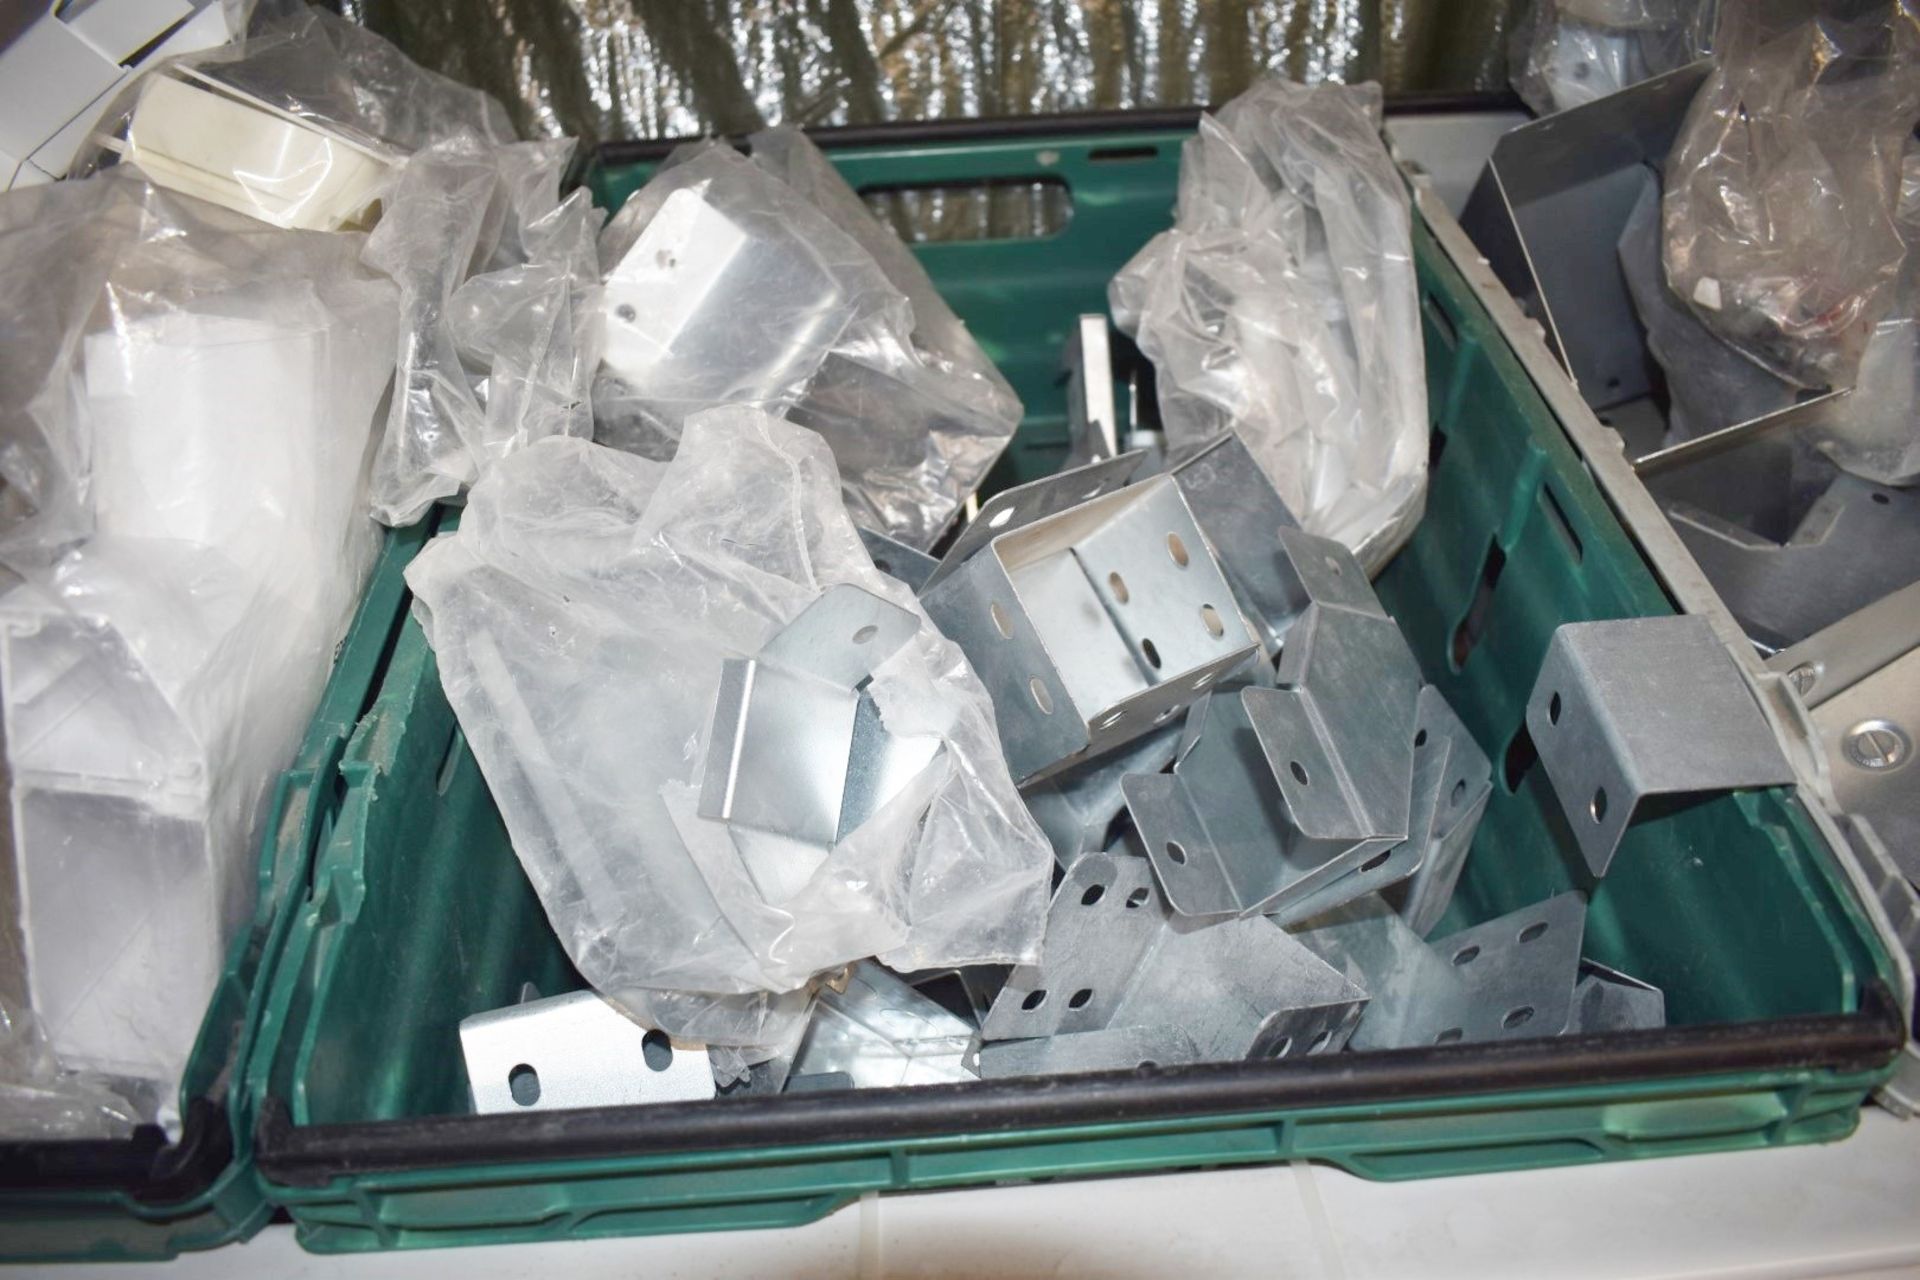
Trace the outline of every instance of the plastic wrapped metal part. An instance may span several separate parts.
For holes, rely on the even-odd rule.
[[[767,150],[752,163],[723,143],[701,143],[676,152],[666,168],[622,207],[601,238],[607,331],[602,373],[593,390],[600,442],[650,457],[671,457],[688,415],[720,404],[751,404],[821,433],[838,461],[847,505],[861,524],[924,551],[936,542],[1010,440],[1020,418],[1020,403],[899,242],[879,226],[808,141],[790,130],[757,138]]]
[[[574,149],[571,140],[515,143],[503,110],[488,96],[425,71],[380,38],[323,11],[303,8],[276,16],[240,45],[175,60],[128,91],[97,131],[104,149],[92,166],[116,151],[155,181],[278,225],[328,230],[374,224],[365,259],[400,285],[399,381],[371,484],[374,515],[388,525],[418,520],[436,499],[454,496],[495,459],[536,438],[591,434],[590,386],[598,358],[598,215],[585,191],[560,200],[561,178]]]
[[[1905,250],[1895,222],[1902,151],[1920,115],[1920,25],[1906,0],[1887,0],[1847,16],[1817,13],[1784,30],[1759,20],[1742,5],[1726,5],[1715,37],[1716,67],[1695,98],[1667,159],[1663,203],[1663,262],[1669,286],[1707,326],[1754,361],[1800,388],[1851,386],[1873,329],[1889,304]]]
[[[1795,389],[1727,344],[1668,288],[1660,260],[1660,193],[1658,185],[1648,184],[1623,227],[1618,245],[1619,264],[1636,312],[1646,332],[1647,348],[1665,373],[1669,404],[1664,444],[1671,445],[1782,410],[1795,402]]]
[[[805,1013],[814,975],[872,955],[899,969],[1030,960],[1037,953],[1048,897],[1051,850],[1012,789],[985,693],[955,647],[932,629],[905,587],[875,570],[841,502],[833,458],[817,435],[738,405],[693,416],[671,465],[572,440],[543,441],[502,461],[474,487],[459,533],[431,544],[408,571],[446,688],[527,870],[574,962],[591,983],[649,1025],[711,1045],[772,1045]],[[942,749],[874,818],[825,849],[701,813],[710,731],[726,661],[749,659],[836,583],[858,588],[920,623],[864,686],[889,734],[938,739]],[[806,858],[799,886],[764,889],[756,873]]]
[[[1712,0],[1532,0],[1511,34],[1512,84],[1535,113],[1545,115],[1593,101],[1633,84],[1676,69],[1703,56],[1711,44]]]
[[[95,146],[76,158],[75,175],[93,172],[120,156],[141,166],[153,181],[279,225],[319,229],[360,221],[383,194],[403,156],[438,140],[464,135],[483,144],[504,144],[515,137],[503,108],[486,94],[419,67],[389,42],[321,8],[290,4],[263,18],[243,41],[174,58],[128,85],[94,125]]]
[[[163,1102],[173,1094],[234,932],[250,907],[261,809],[306,726],[378,543],[361,505],[371,423],[392,371],[394,288],[358,263],[361,236],[288,231],[150,186],[129,168],[0,197],[0,314],[11,337],[0,351],[0,466],[8,485],[0,558],[21,580],[0,602],[0,668],[11,784],[13,841],[31,1005],[61,1066],[151,1082]]]
[[[1371,573],[1378,570],[1411,532],[1423,508],[1427,450],[1424,356],[1413,272],[1408,194],[1380,138],[1381,96],[1377,85],[1304,87],[1270,76],[1201,122],[1199,134],[1184,145],[1176,226],[1153,239],[1113,280],[1108,293],[1115,321],[1156,365],[1160,412],[1169,448],[1179,450],[1235,428],[1304,528],[1346,543]]]
[[[87,1075],[62,1071],[30,1011],[0,1001],[0,1140],[121,1138],[127,1136],[141,1122],[142,1108]]]
[[[1897,219],[1906,252],[1889,306],[1875,326],[1862,357],[1853,392],[1815,420],[1810,429],[1810,439],[1836,464],[1857,475],[1886,485],[1907,486],[1920,482],[1920,145],[1910,144],[1903,161],[1901,191]]]
[[[594,240],[601,216],[581,190],[560,201],[559,185],[574,145],[569,141],[491,145],[462,134],[417,152],[405,165],[367,245],[366,261],[389,274],[401,288],[398,383],[372,476],[372,503],[376,518],[395,526],[413,523],[438,499],[456,495],[497,459],[537,438],[591,435],[590,387],[598,359],[598,263]]]
[[[975,1029],[971,1023],[953,1014],[876,963],[864,962],[852,968],[844,989],[823,988],[793,1063],[791,1077],[845,1076],[850,1087],[883,1087],[972,1081],[979,1075],[970,1065]]]

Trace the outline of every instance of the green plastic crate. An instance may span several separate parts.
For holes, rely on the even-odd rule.
[[[303,900],[312,857],[328,826],[338,758],[384,675],[406,596],[403,569],[429,536],[425,526],[388,535],[294,763],[278,783],[264,830],[255,914],[235,939],[181,1083],[182,1136],[172,1145],[154,1128],[121,1142],[42,1142],[0,1144],[0,1260],[157,1260],[246,1238],[265,1224],[272,1212],[252,1166],[253,1096],[230,1087],[239,1065],[250,1057],[268,991],[264,980],[291,924],[293,904]]]
[[[1426,667],[1496,762],[1496,786],[1450,915],[1471,924],[1575,885],[1592,891],[1587,954],[1665,987],[1668,1030],[1017,1081],[502,1116],[468,1116],[456,1026],[465,1015],[511,1003],[525,980],[550,993],[579,985],[524,876],[439,685],[433,656],[416,624],[403,626],[378,694],[340,758],[335,821],[287,936],[245,1081],[260,1121],[254,1149],[270,1198],[290,1212],[306,1247],[325,1252],[801,1224],[869,1192],[1314,1158],[1375,1178],[1405,1178],[1831,1140],[1848,1134],[1903,1039],[1885,953],[1791,791],[1733,794],[1635,826],[1605,882],[1593,882],[1519,733],[1524,702],[1552,630],[1563,621],[1667,613],[1671,607],[1472,293],[1422,226],[1415,229],[1436,443],[1427,519],[1378,585]],[[1107,278],[1170,217],[1182,129],[1144,129],[1125,118],[1081,130],[878,132],[826,140],[856,187],[1057,178],[1072,190],[1073,220],[1049,239],[923,245],[934,278],[1013,382],[1032,414],[1001,478],[1043,474],[1061,457],[1063,410],[1056,355],[1076,313],[1103,309]],[[613,149],[587,178],[608,205],[631,193],[658,154]]]

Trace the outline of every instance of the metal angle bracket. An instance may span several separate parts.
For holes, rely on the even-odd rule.
[[[1051,902],[1043,962],[1014,969],[982,1024],[982,1041],[1026,1040],[1120,1027],[1173,1027],[1191,1039],[1201,1061],[1218,1061],[1336,1051],[1344,1044],[1365,1003],[1365,995],[1265,916],[1201,923],[1175,917],[1157,890],[1149,863],[1138,857],[1086,854],[1067,871]]]
[[[1211,696],[1193,709],[1173,772],[1129,775],[1121,781],[1128,808],[1168,902],[1175,911],[1185,916],[1286,914],[1287,907],[1338,881],[1349,886],[1348,898],[1372,889],[1373,871],[1384,864],[1389,846],[1404,840],[1353,838],[1328,841],[1308,836],[1290,821],[1291,808],[1249,716],[1256,697],[1272,691],[1251,689]],[[1335,773],[1316,755],[1309,766],[1324,782]]]
[[[1172,721],[1117,750],[1031,785],[1021,793],[1028,809],[1051,843],[1057,863],[1063,870],[1083,853],[1104,850],[1113,821],[1127,810],[1122,784],[1128,775],[1159,773],[1174,761],[1183,740],[1183,724]]]
[[[963,528],[924,584],[923,592],[951,574],[993,539],[1124,487],[1142,460],[1142,453],[1130,452],[1044,477],[999,492],[981,504],[978,515]]]
[[[700,1100],[716,1096],[710,1057],[702,1046],[674,1045],[665,1034],[640,1026],[595,992],[586,990],[473,1015],[460,1022],[459,1034],[475,1111],[481,1114]]]
[[[1163,476],[1105,494],[994,538],[958,570],[930,585],[921,600],[941,631],[960,645],[990,694],[1012,775],[1023,786],[1129,742],[1164,723],[1257,651],[1253,640],[1177,486]]]
[[[1287,628],[1308,603],[1307,591],[1292,558],[1310,544],[1282,541],[1281,530],[1298,528],[1297,520],[1236,431],[1229,430],[1173,461],[1167,469],[1182,491],[1245,613],[1253,620],[1270,648],[1278,646]]]
[[[1400,917],[1375,900],[1350,904],[1339,917],[1302,930],[1302,942],[1368,991],[1372,1000],[1351,1040],[1356,1051],[1558,1035],[1569,1028],[1584,936],[1585,896],[1573,890],[1429,944],[1421,941]]]
[[[1432,930],[1448,906],[1478,825],[1492,792],[1491,761],[1436,687],[1422,688],[1416,710],[1415,754],[1416,766],[1409,843],[1418,846],[1416,870],[1389,895],[1415,933],[1424,936]]]
[[[699,816],[818,846],[830,846],[856,828],[931,761],[940,748],[936,739],[894,737],[881,726],[877,709],[860,688],[875,667],[905,644],[919,628],[920,618],[854,585],[833,585],[762,646],[756,658],[724,660],[699,798]]]
[[[1604,876],[1630,823],[1648,797],[1676,797],[1793,783],[1794,775],[1758,703],[1704,617],[1689,615],[1566,624],[1555,631],[1525,712],[1528,730],[1591,872]]]

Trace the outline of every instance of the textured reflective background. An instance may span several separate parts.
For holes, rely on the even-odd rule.
[[[1305,81],[1380,79],[1389,92],[1504,88],[1508,0],[995,0],[502,0],[340,0],[343,12],[393,40],[418,61],[500,96],[526,136],[574,134],[588,141],[743,132],[771,123],[838,124],[1224,102],[1269,67]]]

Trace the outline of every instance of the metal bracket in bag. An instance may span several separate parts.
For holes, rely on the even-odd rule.
[[[1741,788],[1792,784],[1794,775],[1761,709],[1705,618],[1691,615],[1566,624],[1555,631],[1525,712],[1529,732],[1590,870],[1604,876],[1630,822],[1648,798],[1689,796]]]
[[[939,747],[937,739],[899,738],[887,733],[870,698],[858,691],[873,669],[908,641],[919,628],[919,617],[857,587],[845,584],[830,587],[764,645],[757,657],[724,661],[699,800],[699,816],[826,847],[854,830],[932,760]]]
[[[956,571],[930,585],[921,599],[939,629],[961,646],[992,698],[1003,744],[1015,781],[1028,783],[1136,738],[1162,724],[1255,652],[1255,645],[1176,485],[1162,476],[1096,497],[993,539]]]
[[[1100,853],[1085,855],[1069,869],[1051,901],[1043,962],[1014,968],[981,1028],[982,1041],[1023,1040],[1117,1027],[1174,1027],[1192,1040],[1201,1061],[1335,1051],[1344,1044],[1365,1003],[1365,995],[1269,919],[1257,916],[1197,926],[1174,916],[1157,890],[1151,868],[1144,859]]]

